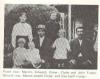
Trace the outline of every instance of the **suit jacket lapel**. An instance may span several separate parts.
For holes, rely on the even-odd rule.
[[[76,43],[79,48],[81,47],[78,39],[76,39]]]
[[[37,47],[40,48],[40,41],[39,36],[36,41],[37,41]]]
[[[86,43],[84,39],[82,41],[81,47],[84,48],[84,46],[87,46],[85,45]]]
[[[44,47],[46,39],[44,36],[44,39],[42,43],[41,47]]]

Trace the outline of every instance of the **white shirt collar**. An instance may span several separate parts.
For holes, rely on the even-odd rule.
[[[80,47],[82,43],[82,40],[78,39],[79,41]]]
[[[42,45],[43,41],[45,37],[44,35],[43,37],[39,37],[40,39],[40,48]]]

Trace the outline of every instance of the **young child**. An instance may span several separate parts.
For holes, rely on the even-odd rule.
[[[14,64],[13,68],[22,68],[23,63],[24,65],[25,58],[25,54],[27,51],[24,47],[24,46],[26,42],[27,41],[23,38],[19,38],[18,41],[18,47],[14,49],[13,54],[13,64]]]
[[[34,42],[30,42],[28,43],[29,49],[26,50],[28,51],[26,55],[26,60],[30,62],[33,66],[35,68],[40,68],[41,66],[40,62],[41,64],[41,59],[39,54],[39,50],[35,48]]]
[[[56,39],[52,47],[55,48],[54,55],[53,54],[54,63],[56,63],[58,68],[60,67],[64,67],[67,61],[68,57],[67,54],[69,50],[70,52],[70,46],[68,41],[65,37],[65,30],[64,29],[60,29],[58,32],[58,34],[59,38]]]

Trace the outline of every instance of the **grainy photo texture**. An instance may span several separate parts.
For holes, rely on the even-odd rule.
[[[6,68],[14,68],[33,69],[97,69],[98,45],[98,5],[57,5],[51,4],[51,5],[31,4],[6,4],[5,6],[5,10],[4,29],[4,62],[3,67]]]

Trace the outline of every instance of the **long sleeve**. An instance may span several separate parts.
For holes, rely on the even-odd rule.
[[[15,64],[14,60],[16,56],[16,51],[14,49],[13,54],[13,61]]]
[[[98,37],[97,35],[94,45],[94,51],[98,52]]]
[[[29,26],[28,33],[29,31],[28,36],[30,42],[33,40],[32,29],[30,25]]]
[[[67,44],[67,50],[70,51],[71,50],[70,47],[69,43],[66,39],[66,44],[67,42],[66,46]]]
[[[15,24],[12,31],[12,45],[15,49],[16,43],[16,39],[17,31],[16,33],[17,29]]]
[[[55,40],[52,46],[54,49],[56,46],[56,40]]]
[[[72,52],[74,52],[73,49],[74,51],[73,46],[74,48],[73,40],[70,41],[70,46],[71,52],[69,54],[69,59],[75,59],[76,57],[77,56],[73,54],[76,54]],[[77,50],[77,49],[76,48],[76,50]]]
[[[15,69],[17,64],[16,59],[17,53],[16,52],[16,48],[13,52],[13,66]]]

